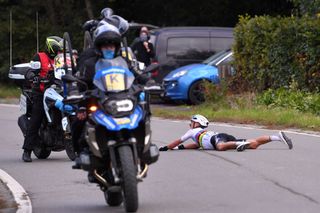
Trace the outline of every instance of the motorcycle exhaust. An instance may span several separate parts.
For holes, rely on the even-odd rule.
[[[86,140],[87,140],[91,150],[92,150],[93,154],[98,157],[102,157],[102,155],[99,149],[98,142],[97,144],[95,130],[96,129],[89,127],[87,131],[88,135],[87,133]]]
[[[102,176],[98,174],[96,170],[95,169],[93,173],[95,177],[99,182],[101,182],[106,188],[107,186],[107,188],[111,186]]]
[[[142,172],[138,175],[137,174],[137,179],[140,181],[142,181],[142,178],[144,178],[149,168],[149,167],[146,163],[145,166]]]

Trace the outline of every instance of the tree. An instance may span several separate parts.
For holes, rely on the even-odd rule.
[[[320,10],[320,0],[291,0],[297,9],[298,14],[302,15],[315,16],[319,16]]]
[[[99,18],[101,10],[106,7],[111,7],[115,13],[125,18],[129,21],[152,24],[160,26],[223,26],[234,27],[238,21],[238,16],[242,14],[257,15],[291,15],[292,3],[284,0],[240,0],[236,1],[228,0],[191,0],[187,1],[183,0],[164,0],[160,1],[156,0],[98,0],[94,1],[90,0],[34,0],[30,1],[24,0],[0,0],[0,38],[2,45],[0,51],[0,81],[6,80],[9,67],[9,11],[11,10],[13,14],[13,63],[20,63],[29,61],[36,50],[35,15],[37,11],[39,15],[39,33],[40,51],[44,46],[45,37],[52,35],[62,36],[66,30],[70,33],[73,47],[79,49],[82,47],[83,37],[82,25],[86,21],[93,18]]]

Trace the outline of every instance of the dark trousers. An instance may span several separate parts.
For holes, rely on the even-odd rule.
[[[71,130],[72,138],[73,145],[75,152],[80,153],[86,145],[84,139],[85,141],[84,133],[84,129],[86,121],[84,119],[83,121],[79,120],[77,118],[72,122],[71,126]]]
[[[28,150],[33,150],[34,146],[38,143],[40,139],[39,135],[39,131],[41,124],[42,121],[45,115],[45,114],[43,106],[43,94],[35,94],[34,96],[33,94],[33,99],[32,110],[30,120],[29,120],[26,134],[23,146],[23,149]]]

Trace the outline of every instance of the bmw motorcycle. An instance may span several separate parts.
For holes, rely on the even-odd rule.
[[[45,90],[44,95],[43,104],[45,112],[45,117],[42,121],[39,132],[40,142],[34,146],[33,154],[39,159],[45,159],[49,157],[52,151],[61,151],[65,150],[70,160],[74,160],[76,157],[73,147],[71,138],[70,123],[71,114],[67,114],[62,112],[54,106],[55,101],[64,99],[62,95],[63,91],[61,77],[64,73],[65,64],[62,55],[56,55],[54,67],[54,75],[49,78],[51,80],[45,79],[37,78],[36,82],[33,79],[33,83],[46,83],[46,84],[51,86]],[[23,67],[15,66],[9,71],[9,77],[16,80],[21,89],[22,93],[20,97],[20,111],[22,114],[18,119],[18,124],[24,136],[26,136],[27,127],[31,116],[32,106],[32,95],[31,82],[24,79],[25,73],[30,69],[40,69],[40,62],[32,62],[29,64],[25,64]],[[70,60],[70,56],[67,56],[65,61]]]
[[[88,149],[80,154],[81,169],[88,171],[88,177],[90,182],[97,183],[104,194],[106,202],[111,206],[119,206],[123,201],[126,212],[136,212],[138,208],[138,190],[137,185],[146,175],[150,164],[157,161],[159,154],[157,146],[151,143],[151,136],[150,119],[151,115],[149,105],[149,95],[142,85],[137,83],[134,75],[129,69],[125,60],[121,56],[111,60],[101,59],[97,61],[95,66],[96,70],[93,83],[97,89],[84,91],[82,99],[76,100],[71,100],[65,99],[65,103],[69,104],[84,101],[86,105],[86,109],[88,117],[85,128],[85,137]],[[77,81],[79,84],[86,85],[85,83],[71,75],[66,75],[61,78],[68,83]],[[158,67],[151,67],[144,72],[152,71]]]

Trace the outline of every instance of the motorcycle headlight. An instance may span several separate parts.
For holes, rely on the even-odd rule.
[[[107,100],[104,105],[105,109],[111,114],[115,114],[121,112],[129,112],[133,110],[134,104],[132,100],[128,99],[123,99],[125,100]]]

